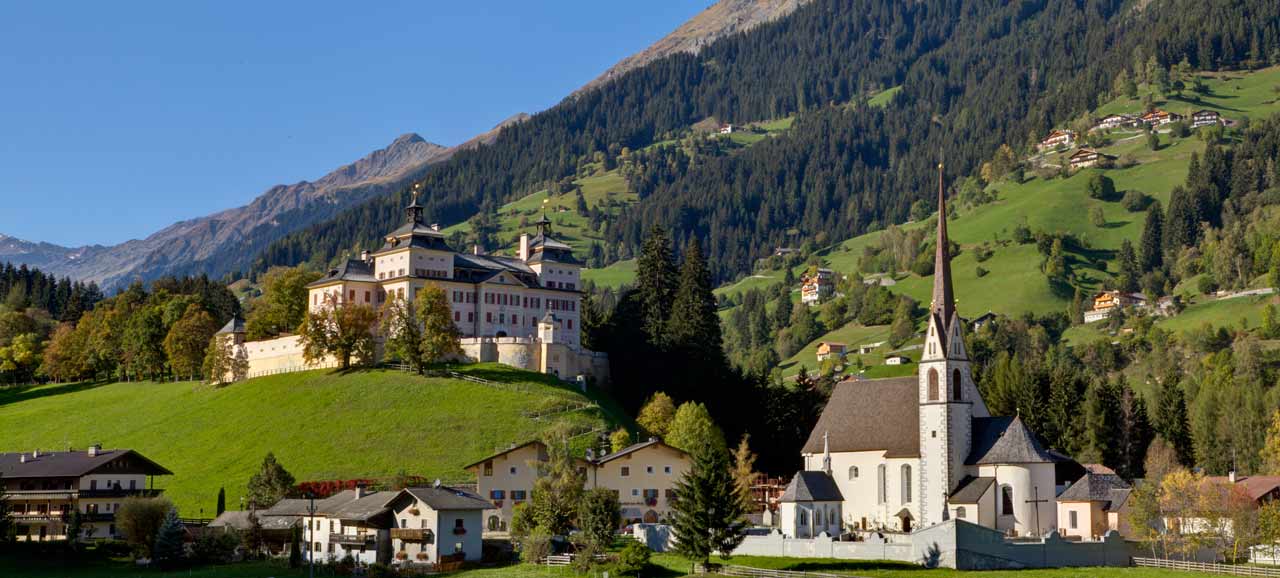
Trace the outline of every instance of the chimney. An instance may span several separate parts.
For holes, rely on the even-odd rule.
[[[483,251],[482,247],[478,244],[474,244],[473,247],[473,254],[476,255],[482,255]]]
[[[364,484],[356,484],[355,491],[356,499],[360,499],[370,494]]]
[[[360,256],[361,261],[366,262],[370,261],[369,260],[369,252],[367,249],[361,251]]]
[[[1228,475],[1228,479],[1231,484],[1235,484],[1237,481],[1237,475],[1235,470],[1231,470]]]
[[[430,226],[431,230],[436,231],[440,231],[440,225],[437,223],[432,223]]]
[[[32,451],[32,458],[35,459],[35,458],[39,458],[39,450],[37,449]]]
[[[519,240],[519,250],[518,257],[522,260],[528,261],[529,255],[529,237],[528,233],[521,233]]]
[[[27,459],[27,457],[25,453],[24,454],[20,454],[20,463],[26,463]]]
[[[88,455],[91,457],[96,457],[101,449],[100,444],[91,444],[88,448]]]

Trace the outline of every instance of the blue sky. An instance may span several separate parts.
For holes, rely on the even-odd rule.
[[[518,112],[535,112],[549,107],[618,60],[649,45],[713,2],[709,0],[663,0],[648,2],[491,0],[464,2],[0,2],[0,230],[0,234],[67,245],[110,244],[147,235],[175,221],[243,204],[272,185],[316,178],[411,131],[442,145],[457,144]]]

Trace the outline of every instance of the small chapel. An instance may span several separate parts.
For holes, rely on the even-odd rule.
[[[1042,536],[1057,528],[1056,497],[1085,471],[1074,459],[1045,447],[1020,417],[991,417],[974,381],[963,338],[964,324],[956,309],[952,284],[942,168],[939,164],[938,213],[933,291],[921,359],[915,376],[865,380],[848,380],[838,383],[802,450],[804,470],[796,474],[781,501],[780,515],[783,535],[799,538],[863,531],[909,532],[956,518],[1017,536]]]

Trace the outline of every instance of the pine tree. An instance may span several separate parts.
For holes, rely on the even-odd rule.
[[[296,568],[300,567],[302,562],[302,553],[301,538],[302,530],[301,526],[295,525],[290,529],[289,560],[289,568]]]
[[[691,239],[685,250],[684,260],[680,272],[679,286],[671,307],[671,314],[667,324],[667,337],[673,346],[695,352],[705,359],[713,359],[722,349],[722,338],[716,300],[710,275],[698,243]]]
[[[1154,201],[1148,209],[1143,231],[1140,241],[1140,264],[1142,271],[1147,272],[1155,271],[1163,266],[1164,235],[1164,224],[1163,213],[1159,201]]]
[[[1140,285],[1141,273],[1137,257],[1132,244],[1128,239],[1122,241],[1118,257],[1120,269],[1120,275],[1118,281],[1118,288],[1123,291],[1130,292],[1137,291]]]
[[[1120,450],[1115,446],[1118,435],[1118,416],[1116,415],[1119,402],[1112,385],[1104,381],[1097,381],[1087,389],[1085,400],[1085,441],[1082,461],[1098,462],[1113,468],[1118,464],[1117,456]]]
[[[1171,257],[1176,255],[1185,247],[1195,246],[1199,239],[1199,231],[1201,218],[1191,194],[1181,186],[1175,186],[1170,195],[1170,204],[1163,225],[1165,250]]]
[[[666,345],[666,326],[679,283],[678,277],[670,246],[670,240],[665,230],[655,225],[644,242],[637,262],[637,290],[640,296],[642,311],[642,325],[651,345],[661,347]]]
[[[1186,403],[1182,388],[1176,379],[1166,376],[1161,382],[1157,392],[1155,413],[1153,423],[1156,432],[1169,443],[1177,454],[1179,461],[1185,465],[1191,464],[1194,456]]]
[[[678,553],[695,562],[706,563],[714,551],[727,558],[744,538],[742,519],[746,513],[735,486],[728,454],[724,449],[707,444],[695,447],[691,469],[675,484],[675,496],[672,502],[671,524]]]
[[[908,297],[901,297],[895,310],[890,330],[889,342],[891,346],[895,348],[899,347],[912,337],[915,333],[914,304]]]
[[[1144,400],[1123,382],[1123,378],[1116,388],[1120,390],[1119,423],[1119,435],[1116,444],[1118,465],[1115,469],[1118,475],[1126,479],[1140,479],[1143,475],[1143,463],[1147,452],[1147,448],[1154,436],[1148,418]]]
[[[750,511],[753,506],[752,486],[755,474],[754,466],[758,456],[751,450],[749,442],[750,434],[744,434],[733,454],[734,462],[734,476],[735,488],[743,503],[744,510]]]
[[[251,509],[258,508],[268,508],[287,496],[295,482],[294,476],[285,469],[277,460],[272,452],[267,452],[259,471],[251,476],[247,486],[249,500]]]
[[[153,550],[154,561],[164,568],[171,568],[180,563],[185,556],[184,544],[185,528],[180,519],[176,508],[169,510],[164,519],[157,534],[155,546]]]
[[[226,506],[226,498],[225,487],[220,487],[216,501],[216,512],[215,516],[220,516],[225,512]]]

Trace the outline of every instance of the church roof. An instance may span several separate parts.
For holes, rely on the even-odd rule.
[[[955,309],[949,254],[949,242],[947,233],[945,192],[943,184],[943,167],[939,163],[938,200],[938,219],[936,235],[935,264],[931,309],[932,313],[938,316],[942,324],[938,327],[949,329]],[[944,348],[946,345],[946,337],[943,337]],[[948,335],[946,331],[941,331],[943,336]]]
[[[799,471],[793,478],[779,501],[791,503],[800,502],[816,502],[843,501],[843,497],[834,480],[824,471]]]
[[[1064,456],[1047,450],[1019,417],[973,418],[972,449],[966,463],[972,465],[1028,463],[1055,463],[1070,460]]]
[[[245,322],[241,317],[237,315],[230,320],[217,332],[218,334],[237,333],[243,333],[246,331]]]
[[[327,271],[325,276],[307,285],[307,287],[312,287],[324,285],[338,281],[376,282],[371,264],[357,259],[347,259],[340,265]]]
[[[824,433],[829,436],[830,452],[885,451],[887,457],[916,457],[920,456],[919,437],[918,383],[915,375],[907,377],[839,382],[834,388],[829,400],[802,451],[807,454],[822,454]]]
[[[1114,474],[1102,474],[1088,473],[1062,492],[1056,499],[1060,502],[1105,502],[1104,509],[1111,509],[1112,503],[1118,508],[1127,498],[1130,487],[1122,478]]]
[[[995,482],[995,477],[980,477],[966,476],[960,483],[957,488],[948,499],[949,503],[954,504],[977,504]]]

